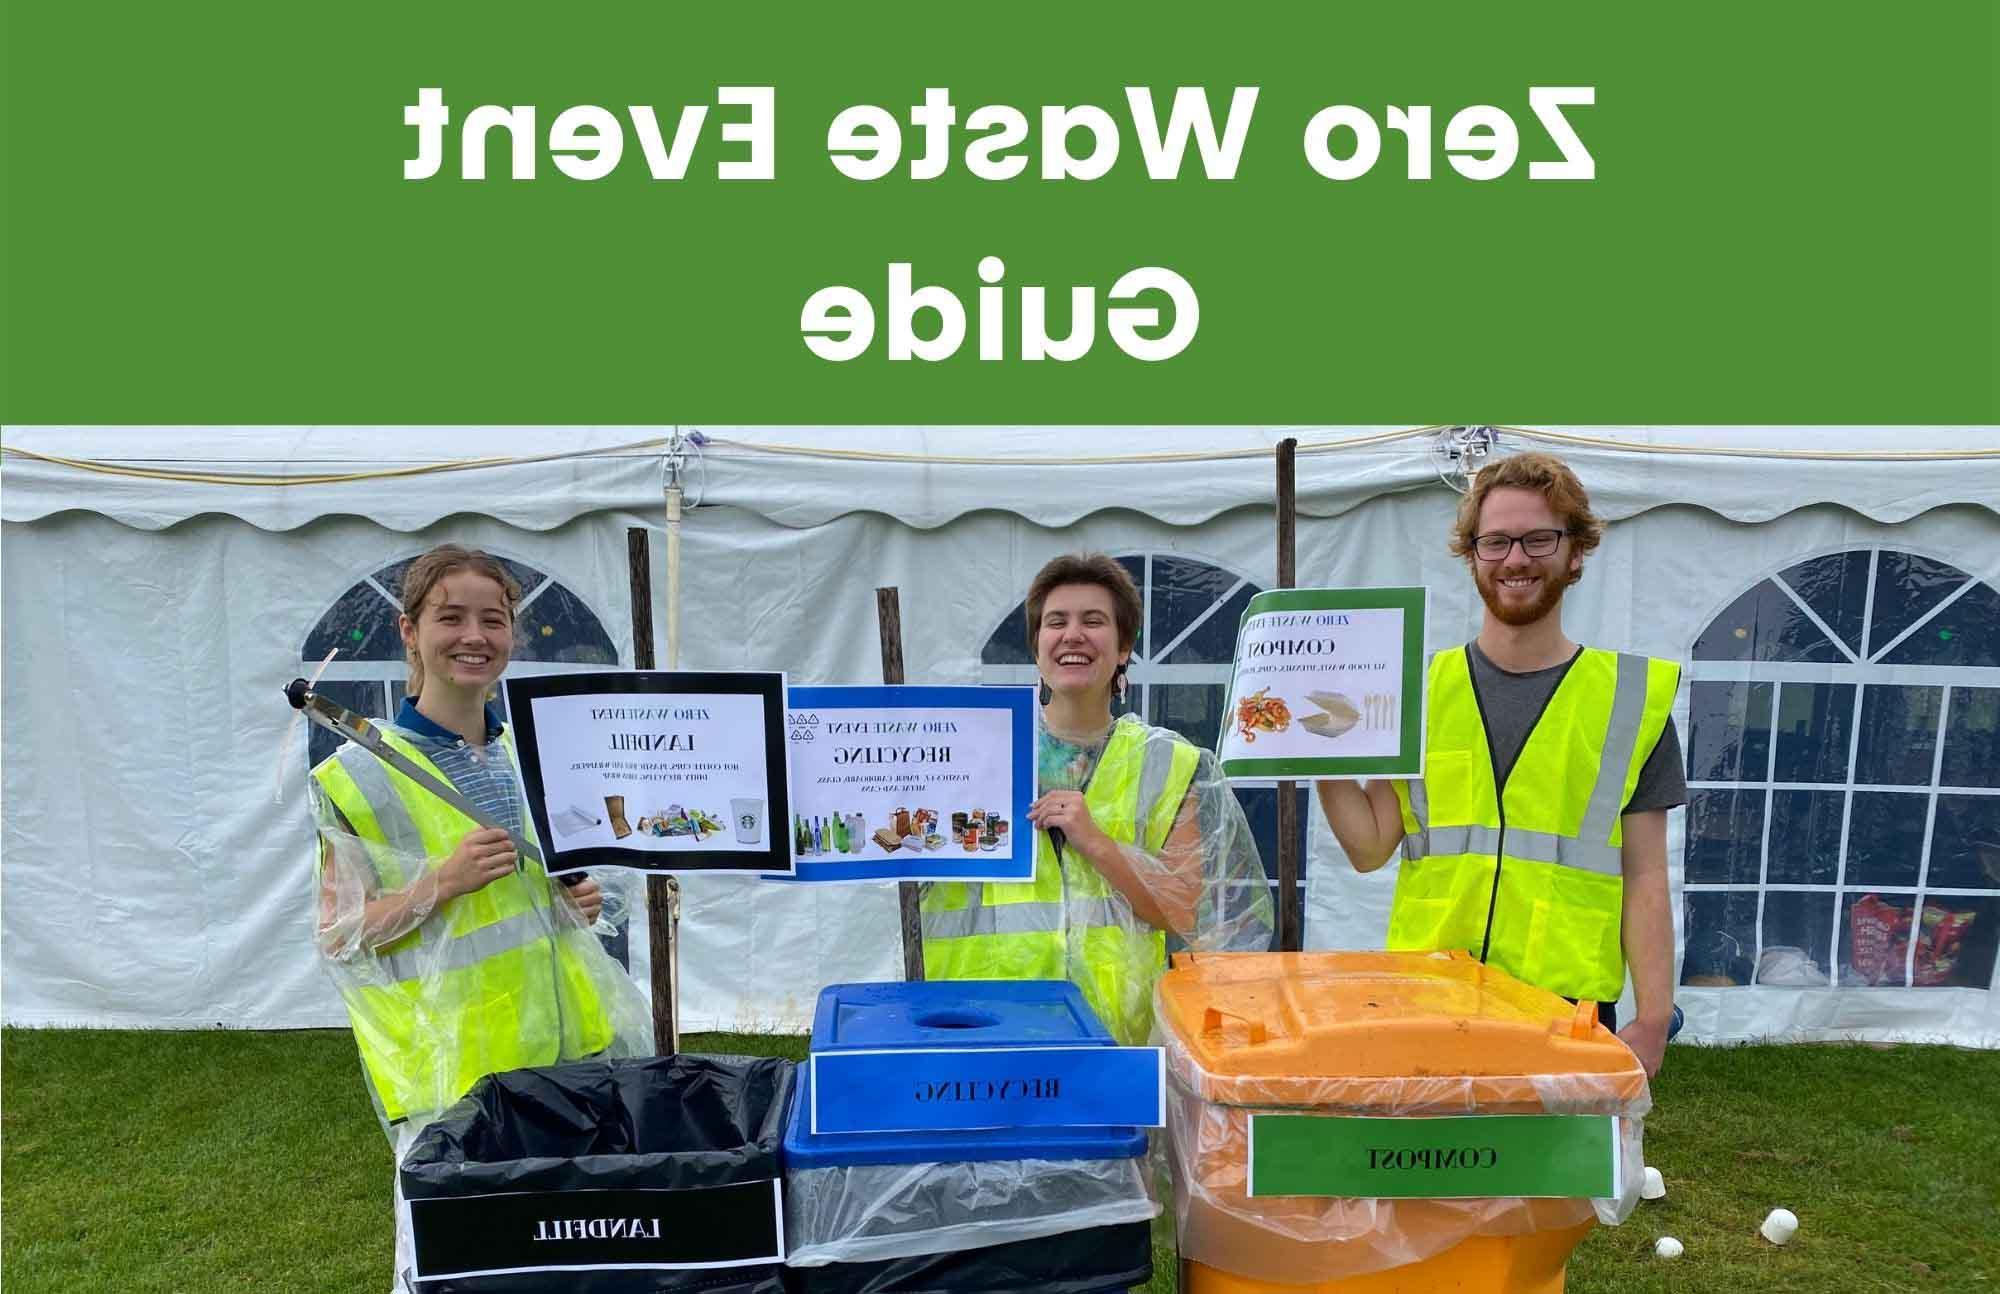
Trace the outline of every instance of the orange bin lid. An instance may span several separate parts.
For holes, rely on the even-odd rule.
[[[1598,1021],[1596,1007],[1535,988],[1462,952],[1180,953],[1158,984],[1158,1003],[1170,1060],[1183,1086],[1215,1102],[1351,1108],[1383,1113],[1488,1112],[1546,1109],[1555,1096],[1565,1108],[1619,1111],[1648,1096],[1644,1073],[1633,1053]]]

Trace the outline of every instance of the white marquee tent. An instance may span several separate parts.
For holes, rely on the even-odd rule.
[[[1148,587],[1149,622],[1134,677],[1148,715],[1212,737],[1240,603],[1274,580],[1272,446],[1298,438],[1298,567],[1302,584],[1429,584],[1434,649],[1476,632],[1478,600],[1443,540],[1456,501],[1437,432],[1382,428],[702,428],[703,445],[683,444],[676,600],[667,594],[669,431],[625,428],[30,428],[7,429],[0,478],[4,735],[0,1017],[16,1025],[282,1028],[339,1024],[344,1017],[310,950],[310,831],[299,783],[307,746],[278,690],[341,645],[325,679],[377,710],[400,696],[400,653],[385,634],[396,565],[447,537],[491,548],[529,578],[516,671],[567,671],[632,662],[626,528],[652,530],[656,637],[689,669],[778,668],[804,684],[879,681],[873,589],[898,586],[911,682],[1023,681],[1017,603],[1031,573],[1054,553],[1092,547],[1123,556]],[[1982,429],[1674,428],[1502,430],[1495,453],[1550,448],[1575,464],[1611,528],[1565,610],[1572,637],[1680,659],[1688,670],[1675,715],[1688,755],[1692,805],[1669,820],[1688,1039],[1921,1039],[2000,1047],[2000,441]],[[895,891],[887,885],[809,888],[700,876],[686,883],[682,1006],[686,1027],[803,1031],[820,984],[898,974]],[[1312,813],[1306,864],[1308,947],[1379,945],[1394,874],[1354,875]]]

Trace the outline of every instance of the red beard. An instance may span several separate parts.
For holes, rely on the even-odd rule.
[[[1536,623],[1556,610],[1567,589],[1566,576],[1539,566],[1534,572],[1542,578],[1539,590],[1532,602],[1503,603],[1498,581],[1501,575],[1492,565],[1476,570],[1475,584],[1489,612],[1501,623],[1514,627],[1522,627]]]

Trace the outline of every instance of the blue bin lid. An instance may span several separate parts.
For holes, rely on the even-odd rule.
[[[1137,1158],[1146,1154],[1147,1138],[1143,1129],[1128,1126],[1015,1128],[952,1132],[894,1132],[814,1135],[809,1130],[812,1067],[809,1063],[798,1066],[782,1143],[782,1162],[786,1171],[824,1167],[883,1164],[973,1162],[1028,1159],[1065,1161]]]
[[[852,983],[827,986],[819,996],[811,1037],[811,1050],[955,1047],[1001,1047],[1069,1045],[1113,1046],[1116,1042],[1096,1017],[1076,985],[1066,980],[948,980],[911,983]]]

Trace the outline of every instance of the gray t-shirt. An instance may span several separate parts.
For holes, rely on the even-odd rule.
[[[1575,658],[1556,666],[1525,673],[1504,672],[1485,655],[1475,641],[1467,644],[1467,656],[1488,729],[1487,735],[1500,785],[1505,783],[1533,727]],[[1656,745],[1643,766],[1632,796],[1622,810],[1624,814],[1677,807],[1687,803],[1687,789],[1676,728],[1670,716]]]

